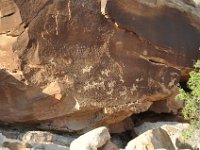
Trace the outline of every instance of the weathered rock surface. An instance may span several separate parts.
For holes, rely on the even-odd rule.
[[[120,122],[114,124],[110,124],[108,127],[110,132],[113,133],[120,133],[128,131],[133,130],[134,124],[131,118],[128,118]]]
[[[119,150],[119,149],[115,144],[110,141],[106,143],[105,146],[103,146],[102,150]]]
[[[189,149],[196,150],[200,149],[200,137],[199,139],[200,135],[200,130],[197,130],[191,135],[192,136],[187,139],[181,134],[180,133],[176,140],[176,145],[178,149]]]
[[[200,36],[200,10],[199,6],[191,1],[187,2],[176,0],[172,1],[152,0],[145,1],[133,0],[102,0],[102,5],[99,0],[38,0],[34,1],[18,0],[0,0],[0,109],[0,121],[11,123],[39,123],[41,128],[58,130],[75,131],[87,130],[98,126],[112,124],[123,120],[134,113],[139,113],[148,110],[153,103],[159,100],[166,101],[167,107],[171,107],[167,102],[174,94],[177,90],[176,85],[181,78],[185,77],[188,70],[199,56],[197,50],[199,46]],[[167,109],[167,112],[173,112],[180,106]]]
[[[22,129],[18,130],[14,129],[16,130],[10,128],[9,130],[1,129],[0,130],[0,149],[3,150],[39,150],[37,149],[44,150],[69,150],[69,147],[71,143],[76,137],[74,136],[63,136],[55,134],[49,132],[39,131],[23,131]]]
[[[157,128],[160,128],[166,131],[170,138],[173,144],[176,149],[180,149],[182,147],[178,146],[178,142],[179,144],[182,142],[179,142],[182,136],[183,131],[189,127],[189,124],[187,123],[170,122],[158,122],[154,123],[148,122],[147,122],[143,123],[143,124],[139,126],[134,128],[136,134],[140,135],[149,130]]]
[[[165,130],[169,135],[173,134],[173,130],[183,130],[189,127],[189,124],[187,123],[170,122],[154,122],[156,123],[149,122],[145,122],[141,125],[136,127],[134,127],[134,131],[139,135],[149,130],[156,128],[161,128]],[[177,131],[175,131],[176,134]]]
[[[146,132],[153,129],[158,128],[160,128],[166,131],[170,138],[176,150],[189,150],[193,149],[195,150],[200,148],[200,131],[198,130],[197,130],[192,134],[190,138],[186,139],[183,135],[184,131],[185,131],[188,129],[189,125],[188,123],[168,122],[158,122],[154,123],[148,122],[146,122],[139,126],[134,128],[136,134],[141,135]]]
[[[76,150],[80,149],[85,150],[98,150],[96,149],[104,147],[105,149],[106,150],[107,145],[108,147],[112,146],[112,148],[114,144],[111,144],[110,139],[111,137],[107,128],[105,127],[100,127],[86,133],[82,135],[78,138],[73,141],[70,146],[70,150]]]
[[[175,149],[171,140],[169,136],[166,131],[160,128],[154,128],[156,129],[149,130],[139,136],[128,143],[125,149],[128,150],[151,150],[160,149],[175,150]]]

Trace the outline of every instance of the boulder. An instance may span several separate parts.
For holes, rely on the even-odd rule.
[[[32,149],[49,150],[69,150],[69,147],[72,141],[72,138],[74,141],[75,137],[76,136],[70,135],[59,135],[48,132],[40,131],[26,131],[27,129],[22,128],[18,129],[17,127],[14,131],[11,127],[10,129],[0,128],[0,150],[28,150]]]
[[[171,140],[169,136],[166,131],[160,128],[154,128],[156,129],[149,130],[142,134],[137,137],[128,143],[125,149],[128,150],[139,150],[139,149],[143,150],[147,150],[162,149],[175,150],[175,149]]]
[[[189,127],[189,124],[187,123],[173,122],[163,121],[161,122],[145,122],[139,126],[135,127],[134,128],[135,133],[139,135],[149,130],[156,128],[161,128],[165,130],[169,135],[173,135],[171,134],[175,133],[179,130],[181,131]]]
[[[175,148],[178,149],[181,147],[177,145],[179,143],[177,143],[178,141],[182,136],[183,131],[189,127],[189,124],[187,123],[171,122],[157,122],[153,123],[149,122],[144,122],[143,124],[139,126],[134,128],[134,129],[136,133],[136,134],[140,135],[149,130],[157,128],[160,128],[166,131],[170,138]]]
[[[99,127],[82,135],[78,138],[73,141],[70,146],[70,150],[79,150],[77,149],[86,150],[97,150],[97,149],[102,147],[105,146],[104,148],[111,147],[109,148],[114,148],[114,145],[109,142],[109,141],[111,137],[109,133],[107,128],[105,127]],[[107,144],[109,145],[106,145]]]
[[[174,99],[171,99],[177,91],[177,84],[181,79],[185,79],[194,62],[199,56],[198,50],[200,38],[200,16],[198,3],[176,0],[170,0],[166,1],[160,0],[155,1],[153,0],[144,1],[136,0],[64,0],[38,0],[34,1],[16,0],[0,0],[0,103],[0,121],[6,123],[21,123],[36,124],[42,129],[66,131],[72,132],[79,131],[86,131],[104,125],[108,126],[120,122],[133,114],[146,111],[157,101],[165,101],[162,105],[164,111],[176,113],[180,106],[173,103]],[[154,106],[152,110],[159,111]]]
[[[192,136],[188,138],[184,137],[182,133],[179,134],[179,136],[177,136],[176,141],[176,145],[178,149],[190,149],[194,150],[192,149],[196,150],[200,149],[200,137],[199,139],[200,135],[200,130],[198,129],[194,131],[191,135]]]

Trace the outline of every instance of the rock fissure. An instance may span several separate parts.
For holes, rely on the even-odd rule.
[[[26,22],[26,21],[22,23],[25,23],[24,28],[28,28],[29,24],[36,18],[37,18],[38,15],[47,7],[49,7],[47,6],[53,3],[52,1],[54,0],[50,0],[46,1],[43,5],[31,19]],[[19,0],[15,0],[17,5],[18,5],[17,1]],[[20,8],[19,5],[18,7]]]
[[[12,16],[15,12],[5,15],[0,17],[2,18],[2,19],[6,17]]]

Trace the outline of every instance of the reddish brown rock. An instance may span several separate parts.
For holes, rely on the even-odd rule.
[[[199,29],[200,22],[199,7],[194,7],[190,5],[185,4],[184,1],[175,0],[165,1],[160,0],[156,1],[152,0],[143,1],[135,0],[109,0],[107,3],[106,12],[109,17],[121,28],[132,33],[138,35],[140,38],[137,40],[143,42],[148,41],[147,43],[143,44],[145,48],[134,48],[134,50],[141,54],[146,58],[153,61],[167,64],[179,67],[190,67],[194,62],[195,58],[200,55],[198,51],[200,43],[200,33]],[[132,42],[128,42],[131,46],[135,45],[131,37]],[[140,49],[147,49],[146,51]],[[145,45],[149,47],[145,47]]]
[[[198,58],[198,49],[200,37],[199,20],[199,6],[184,3],[177,0],[173,2],[153,3],[153,1],[121,0],[120,1],[114,0],[106,1],[101,5],[99,0],[68,0],[64,1],[60,0],[38,0],[34,1],[18,0],[0,0],[0,12],[1,16],[0,27],[0,103],[0,121],[4,122],[39,123],[43,128],[72,131],[87,130],[99,126],[113,124],[121,121],[134,113],[139,113],[148,110],[155,101],[164,100],[168,101],[173,96],[177,89],[176,85],[184,74],[192,65],[193,61]]]

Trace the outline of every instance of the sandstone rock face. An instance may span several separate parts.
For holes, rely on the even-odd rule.
[[[150,122],[146,122],[141,125],[137,127],[134,128],[136,134],[141,135],[149,130],[149,131],[156,128],[160,128],[166,131],[170,138],[176,150],[185,149],[199,149],[200,147],[200,131],[198,130],[197,130],[192,134],[190,138],[186,139],[187,138],[183,137],[183,132],[187,130],[189,128],[189,124],[187,123],[169,122],[160,122],[152,123]]]
[[[138,149],[145,150],[151,150],[160,149],[175,150],[174,146],[173,145],[169,136],[166,131],[160,128],[155,128],[157,129],[154,129],[147,131],[131,141],[127,144],[126,149],[127,150],[140,150]]]
[[[199,56],[198,51],[200,36],[200,9],[198,3],[188,2],[177,0],[172,1],[152,0],[143,1],[135,0],[101,0],[38,0],[34,1],[18,0],[0,0],[0,109],[0,121],[11,123],[39,123],[41,128],[58,130],[75,131],[87,130],[99,126],[113,124],[121,121],[134,113],[139,113],[148,110],[153,103],[159,100],[168,101],[174,94],[177,90],[176,85],[180,79],[186,77],[188,70]],[[169,108],[168,112],[172,112],[179,107],[175,108]],[[172,106],[167,103],[167,107]]]

